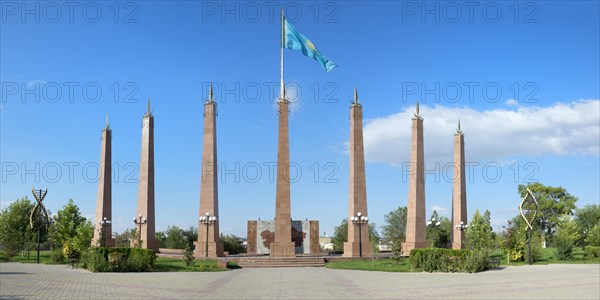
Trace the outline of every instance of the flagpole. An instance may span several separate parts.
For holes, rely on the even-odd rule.
[[[285,96],[284,75],[284,45],[285,41],[284,28],[284,11],[282,7],[281,12],[281,47],[280,52],[281,50],[280,59],[280,101],[285,101]]]

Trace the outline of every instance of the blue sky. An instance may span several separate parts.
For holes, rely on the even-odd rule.
[[[579,198],[578,207],[599,202],[600,99],[599,3],[594,1],[508,2],[473,2],[472,6],[456,2],[254,2],[162,1],[140,2],[2,2],[0,41],[2,96],[0,119],[2,177],[0,199],[3,208],[16,199],[30,194],[31,186],[49,188],[46,205],[55,213],[72,197],[87,217],[94,216],[97,186],[95,172],[99,158],[101,130],[107,113],[113,130],[113,220],[115,232],[132,227],[131,219],[135,213],[142,116],[150,96],[155,119],[156,207],[157,230],[163,230],[169,225],[196,226],[199,206],[203,100],[207,99],[208,85],[213,82],[218,109],[218,136],[220,229],[225,233],[245,236],[247,219],[273,219],[275,208],[275,182],[268,175],[276,159],[277,115],[273,102],[279,86],[279,9],[284,5],[289,21],[340,67],[326,73],[318,63],[296,51],[285,50],[287,93],[294,96],[290,121],[290,154],[298,172],[292,185],[292,216],[296,219],[319,219],[322,232],[330,233],[347,213],[348,173],[349,105],[355,85],[363,105],[369,218],[380,226],[386,213],[407,203],[407,183],[404,164],[409,161],[410,118],[417,100],[421,101],[421,112],[425,120],[426,202],[428,215],[435,209],[450,218],[452,185],[447,165],[452,162],[453,132],[460,117],[472,179],[467,185],[468,213],[489,208],[495,229],[518,212],[517,184],[536,181],[547,185],[562,186]]]

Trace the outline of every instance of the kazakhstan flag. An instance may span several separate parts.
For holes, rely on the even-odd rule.
[[[284,18],[285,26],[285,48],[297,50],[300,50],[305,56],[310,57],[320,63],[327,72],[331,71],[334,67],[338,67],[334,62],[325,57],[319,52],[311,41],[297,31],[292,24],[291,24]]]

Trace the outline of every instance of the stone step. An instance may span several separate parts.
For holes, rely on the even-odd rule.
[[[229,260],[237,263],[237,265],[243,268],[273,268],[296,267],[322,267],[325,265],[325,261],[322,259],[313,258],[307,259],[279,258],[241,258],[243,259]]]

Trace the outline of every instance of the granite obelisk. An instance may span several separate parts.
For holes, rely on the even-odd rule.
[[[112,237],[112,183],[112,152],[111,148],[112,140],[112,131],[110,128],[108,121],[108,116],[106,116],[106,124],[102,131],[101,140],[101,145],[99,171],[97,198],[95,225],[94,235],[92,244],[94,245],[112,247],[115,245],[115,241]]]
[[[467,223],[466,183],[465,170],[464,137],[460,127],[460,119],[458,123],[457,131],[454,136],[454,174],[452,198],[452,245],[453,249],[460,249],[464,247],[465,237],[464,227]]]
[[[350,108],[350,130],[349,161],[349,184],[348,207],[348,235],[347,242],[344,243],[344,249],[343,256],[354,257],[361,256],[372,256],[372,247],[369,241],[369,236],[368,223],[359,225],[352,222],[352,218],[359,213],[364,217],[368,217],[364,152],[362,117],[362,105],[358,103],[358,97],[356,87],[354,90],[354,102]]]
[[[141,153],[139,169],[138,194],[137,212],[136,216],[146,220],[146,224],[141,227],[140,238],[142,242],[141,247],[158,251],[159,246],[155,238],[155,214],[154,161],[154,117],[150,109],[150,101],[148,98],[148,108],[147,113],[143,116],[142,127],[142,136]]]
[[[289,153],[289,129],[288,124],[289,102],[285,97],[284,93],[278,103],[279,116],[278,137],[278,151],[277,166],[276,189],[275,233],[274,240],[270,246],[270,254],[274,257],[295,257],[295,245],[291,238],[291,211],[290,188],[290,179],[289,168],[290,164]]]
[[[196,257],[213,257],[223,256],[223,244],[219,240],[219,224],[220,220],[218,215],[218,188],[217,165],[217,144],[216,121],[217,112],[216,109],[216,103],[213,99],[212,84],[210,88],[208,101],[204,105],[204,121],[202,155],[201,187],[199,216],[202,217],[207,213],[211,216],[217,217],[215,223],[209,225],[206,231],[207,225],[199,221],[198,226],[198,240],[194,243],[196,247],[194,253]],[[208,249],[208,256],[205,250]]]
[[[406,240],[402,245],[402,255],[408,256],[413,248],[422,248],[427,247],[426,236],[425,187],[424,164],[423,122],[423,118],[419,115],[419,106],[417,101],[416,107],[416,111],[412,120],[411,162],[410,160],[409,179],[408,204],[407,211]]]
[[[278,126],[278,155],[277,162],[276,195],[275,228],[274,240],[270,245],[270,255],[274,257],[295,257],[295,244],[291,238],[291,212],[290,189],[290,176],[289,172],[290,168],[289,147],[289,125],[288,120],[290,103],[287,99],[285,94],[284,75],[284,45],[285,37],[283,8],[281,11],[281,32],[280,55],[280,96],[278,102],[279,125]]]

